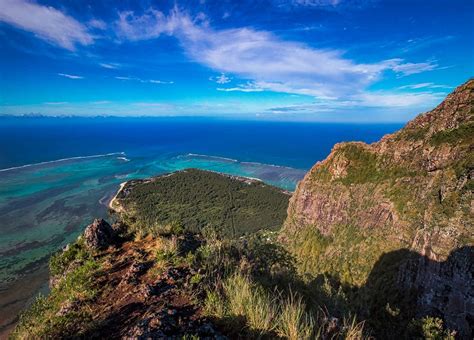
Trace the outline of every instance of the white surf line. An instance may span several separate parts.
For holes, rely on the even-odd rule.
[[[264,166],[280,168],[292,170],[301,171],[307,171],[309,170],[305,170],[288,166],[272,164],[267,163],[253,162],[248,161],[244,161],[239,163],[246,165],[259,166]]]
[[[125,155],[125,152],[113,152],[115,153],[101,154],[99,155],[81,156],[66,158],[56,160],[40,162],[38,163],[28,164],[10,168],[0,169],[0,172],[4,172],[14,170],[42,165],[61,162],[72,160],[85,159],[96,158],[112,156],[117,155]]]
[[[197,154],[193,153],[189,153],[183,156],[187,157],[185,156],[197,157],[208,158],[217,159],[234,162],[239,162],[238,160],[230,158],[218,156],[213,155]]]
[[[240,160],[230,158],[212,155],[198,154],[192,153],[188,153],[185,155],[181,155],[177,157],[184,157],[188,156],[195,157],[209,158],[213,159],[229,161],[245,165],[262,166],[266,166],[286,169],[300,171],[309,171],[307,170],[301,169],[288,166],[265,163],[248,161],[238,161]]]

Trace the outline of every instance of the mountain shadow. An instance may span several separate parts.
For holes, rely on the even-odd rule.
[[[373,267],[365,285],[358,290],[358,301],[360,316],[368,320],[371,327],[378,333],[378,337],[389,338],[398,338],[402,336],[408,336],[410,323],[414,318],[418,319],[427,316],[438,317],[443,320],[446,327],[456,331],[459,338],[472,340],[474,325],[474,246],[466,246],[452,251],[446,261],[440,262],[433,260],[407,249],[396,250],[382,255]]]

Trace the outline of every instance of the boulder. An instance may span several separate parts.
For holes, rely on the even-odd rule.
[[[115,243],[117,239],[117,234],[115,230],[111,227],[109,223],[102,219],[95,219],[93,223],[88,226],[87,227],[84,232],[84,237],[85,243],[87,247],[93,249],[97,249],[97,250],[106,248],[111,245]]]

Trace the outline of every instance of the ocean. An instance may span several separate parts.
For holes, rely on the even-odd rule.
[[[0,117],[0,335],[13,325],[19,313],[40,291],[47,292],[47,263],[50,255],[76,238],[95,217],[107,218],[107,205],[120,183],[131,179],[148,177],[191,167],[256,178],[291,191],[312,165],[326,157],[335,143],[345,141],[358,141],[373,142],[400,128],[402,124],[342,124],[246,121],[204,118],[89,118]]]

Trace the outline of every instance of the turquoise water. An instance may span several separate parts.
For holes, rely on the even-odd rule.
[[[47,262],[51,254],[76,238],[93,218],[107,217],[107,206],[122,181],[138,178],[144,178],[191,167],[256,178],[288,190],[293,190],[298,182],[315,162],[324,158],[336,142],[351,140],[363,140],[369,142],[379,139],[383,134],[396,130],[396,125],[293,124],[205,120],[95,119],[0,119],[0,335],[38,291],[47,287]]]
[[[0,213],[3,225],[0,241],[0,279],[4,284],[17,279],[22,275],[24,268],[32,267],[36,261],[45,259],[55,250],[76,238],[85,224],[95,217],[106,217],[107,211],[106,206],[116,191],[119,184],[130,179],[143,178],[192,167],[257,178],[291,191],[299,179],[304,175],[305,171],[286,167],[246,162],[212,156],[189,154],[170,156],[165,155],[150,159],[141,158],[137,159],[129,158],[126,153],[115,153],[84,158],[69,159],[0,171]]]

